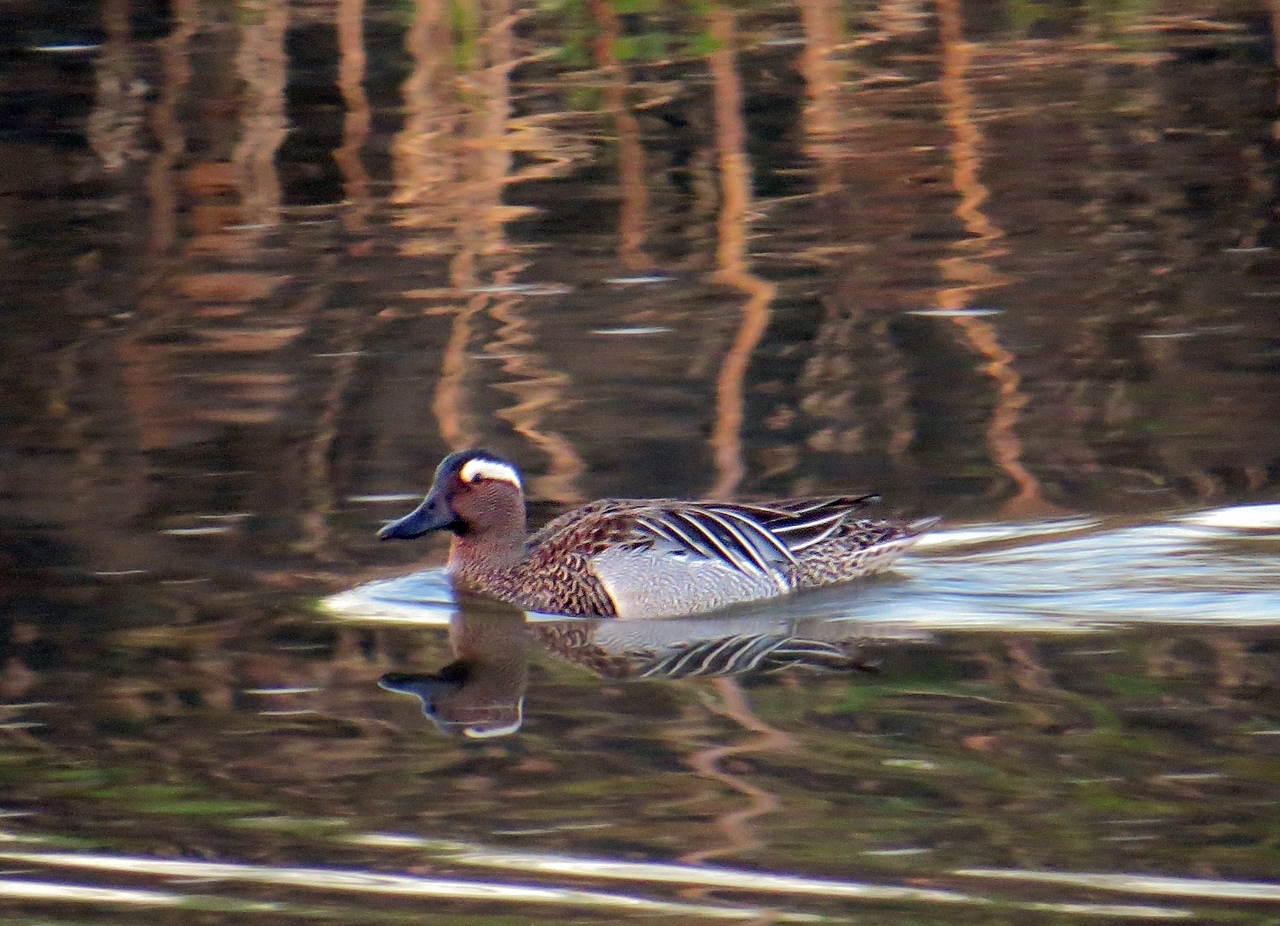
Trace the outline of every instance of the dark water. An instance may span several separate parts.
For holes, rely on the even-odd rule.
[[[1275,922],[1280,894],[1280,262],[1277,258],[1277,74],[1271,14],[1264,4],[901,3],[716,4],[139,0],[88,3],[0,3],[0,684],[0,914],[6,923],[260,922],[611,923],[619,920],[880,923]],[[373,531],[408,508],[445,452],[478,443],[507,454],[526,470],[535,519],[602,495],[749,498],[878,489],[892,508],[946,520],[891,576],[738,614],[679,621],[558,622],[453,602],[437,568],[440,544],[377,545]],[[385,677],[436,695],[437,727],[414,700],[378,687]]]

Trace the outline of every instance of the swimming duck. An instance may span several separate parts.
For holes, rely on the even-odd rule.
[[[846,581],[884,570],[939,519],[908,521],[858,516],[876,495],[799,498],[758,503],[697,502],[668,499],[596,501],[563,514],[531,536],[527,532],[523,479],[513,463],[480,449],[452,453],[439,464],[431,489],[419,507],[378,531],[380,539],[412,539],[440,529],[453,533],[448,568],[454,579],[527,610],[572,616],[665,617],[699,613]]]

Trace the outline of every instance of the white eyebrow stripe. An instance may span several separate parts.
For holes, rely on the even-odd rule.
[[[466,462],[461,469],[459,475],[463,482],[471,483],[480,478],[486,478],[507,481],[522,489],[521,479],[517,471],[510,465],[497,461],[481,458],[474,458]]]

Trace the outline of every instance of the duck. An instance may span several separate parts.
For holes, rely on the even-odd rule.
[[[447,455],[438,466],[431,488],[418,508],[378,530],[380,540],[413,539],[438,530],[452,534],[447,570],[455,583],[529,611],[575,617],[657,618],[699,614],[854,580],[883,571],[940,519],[909,520],[865,516],[865,509],[879,499],[875,494],[808,497],[758,502],[689,501],[674,499],[601,499],[566,512],[530,536],[527,527],[524,479],[514,463],[484,449],[468,449]]]

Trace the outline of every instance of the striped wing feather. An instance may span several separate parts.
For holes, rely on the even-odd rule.
[[[674,544],[702,557],[721,560],[743,572],[775,575],[780,567],[797,564],[797,556],[810,547],[836,535],[847,522],[851,514],[874,500],[875,496],[800,499],[766,504],[692,503],[673,502],[653,507],[636,515],[636,532],[641,538],[658,540]]]
[[[530,539],[530,556],[579,554],[587,558],[611,545],[641,547],[662,543],[693,556],[725,562],[740,571],[775,576],[780,568],[796,564],[799,553],[838,534],[853,514],[879,498],[874,495],[820,497],[753,504],[661,500],[597,502],[558,517]]]
[[[699,676],[716,677],[771,673],[795,667],[817,670],[867,669],[854,647],[846,643],[806,639],[778,634],[740,635],[717,639],[689,641],[660,650],[628,653],[636,661],[638,677],[681,678]]]

